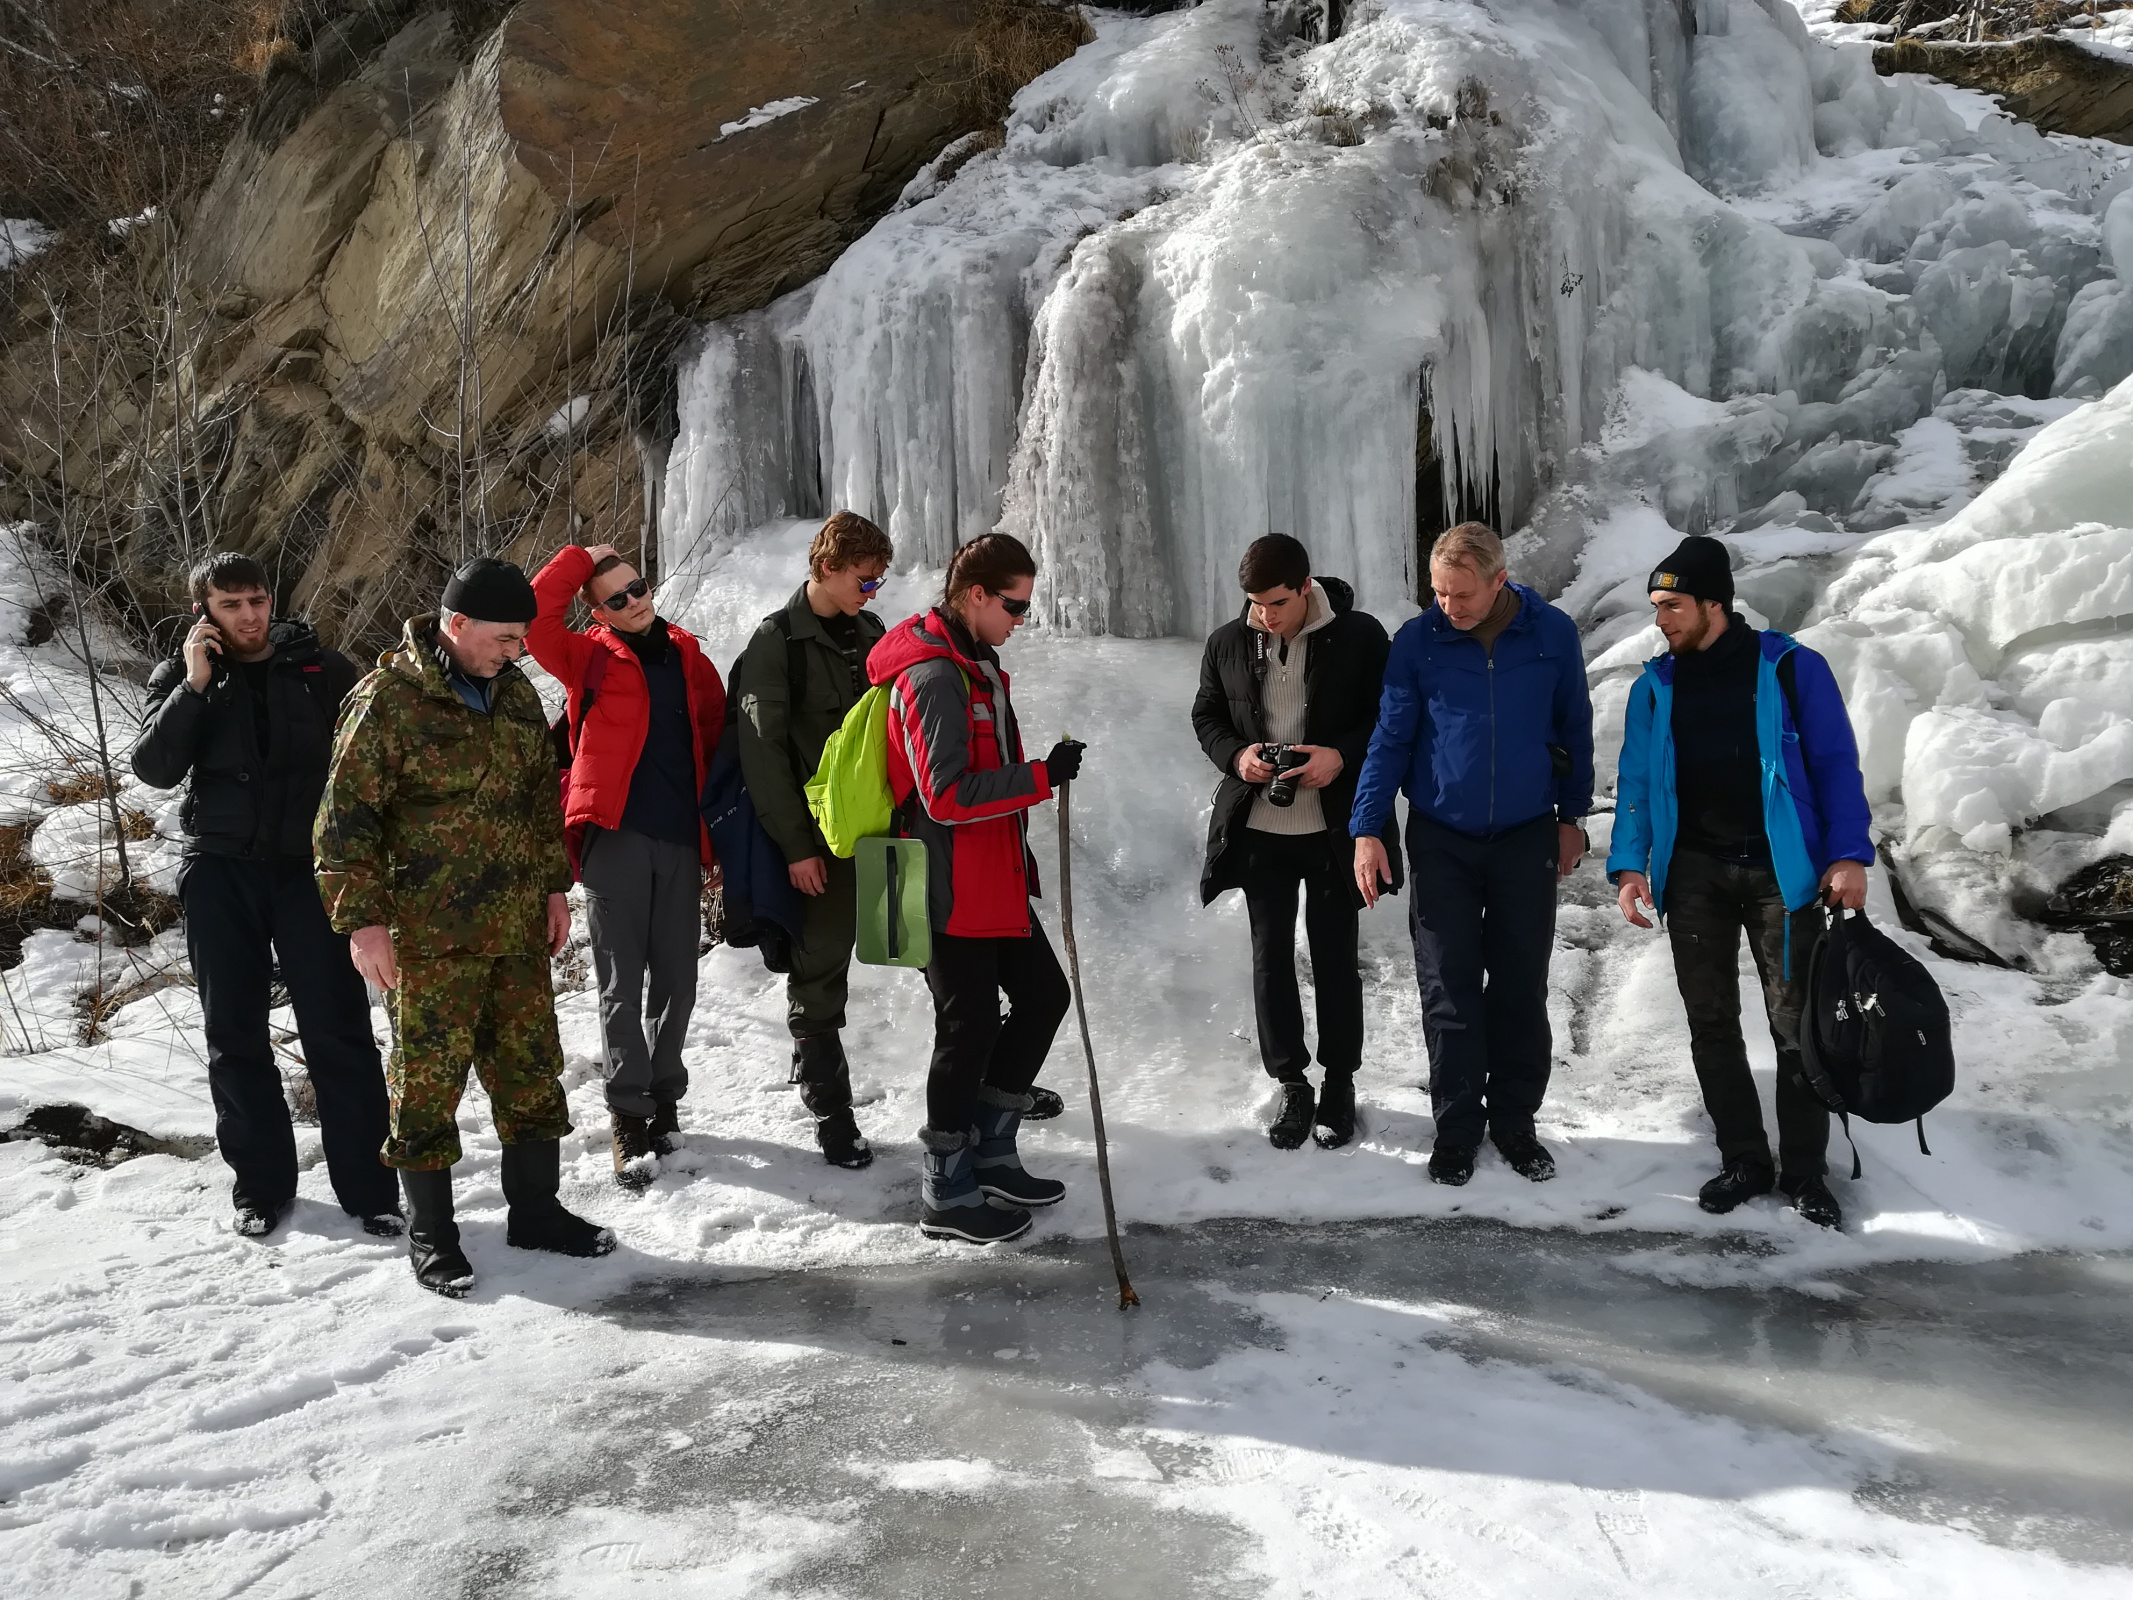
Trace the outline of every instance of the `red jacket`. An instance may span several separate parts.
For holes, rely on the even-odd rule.
[[[871,683],[891,686],[888,725],[890,790],[905,809],[906,832],[928,844],[930,921],[936,931],[967,938],[1028,937],[1030,930],[1029,898],[1041,892],[1025,838],[1025,812],[1053,795],[1044,763],[1024,761],[1005,674],[990,651],[974,651],[959,629],[938,610],[911,617],[888,631],[867,658]]]
[[[563,621],[573,600],[592,574],[594,560],[584,548],[563,547],[532,580],[540,609],[528,632],[528,647],[539,665],[565,685],[572,728],[579,727],[581,689],[591,652],[604,649],[610,658],[574,753],[564,807],[566,828],[581,832],[588,824],[611,829],[619,826],[650,723],[650,697],[643,669],[629,643],[599,620],[586,632],[571,631]],[[720,677],[692,634],[669,622],[668,637],[681,656],[692,724],[698,794],[717,748],[725,721],[726,693]],[[703,861],[713,861],[708,834],[700,839]]]

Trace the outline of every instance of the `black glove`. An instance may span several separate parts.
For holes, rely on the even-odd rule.
[[[1075,740],[1061,740],[1053,748],[1044,762],[1051,785],[1055,788],[1078,777],[1085,745]]]

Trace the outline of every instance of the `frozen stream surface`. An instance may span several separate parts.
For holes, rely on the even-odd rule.
[[[1136,1231],[1127,1243],[1144,1306],[1122,1315],[1100,1242],[1065,1242],[1017,1258],[733,1278],[690,1276],[642,1282],[593,1310],[616,1324],[713,1341],[798,1340],[812,1352],[768,1408],[757,1377],[706,1360],[687,1387],[629,1396],[611,1434],[525,1472],[523,1508],[479,1561],[501,1574],[541,1555],[549,1513],[594,1497],[664,1519],[741,1500],[800,1517],[820,1511],[826,1482],[850,1481],[863,1534],[786,1570],[775,1592],[900,1596],[952,1575],[1055,1595],[1261,1594],[1252,1527],[1147,1495],[1148,1482],[1234,1483],[1278,1477],[1289,1453],[1315,1453],[1335,1476],[1417,1468],[1440,1474],[1494,1473],[1521,1444],[1472,1399],[1502,1363],[1586,1394],[1657,1410],[1633,1390],[1766,1436],[1741,1458],[1742,1479],[1702,1485],[1696,1464],[1677,1456],[1585,1453],[1573,1427],[1523,1441],[1530,1474],[1591,1502],[1595,1593],[1639,1572],[1649,1534],[1645,1496],[1738,1496],[1826,1482],[1820,1451],[1872,1459],[1850,1492],[1859,1507],[2089,1563],[2133,1559],[2133,1262],[2122,1256],[2033,1255],[1979,1266],[1912,1264],[1842,1278],[1829,1299],[1788,1290],[1682,1288],[1621,1267],[1624,1249],[1660,1241],[1540,1234],[1477,1220],[1294,1226],[1244,1221]],[[646,1455],[644,1422],[707,1437],[756,1407],[763,1411],[747,1450]],[[1247,1388],[1212,1397],[1194,1374],[1285,1365],[1292,1404],[1266,1407]],[[1426,1550],[1426,1512],[1384,1550],[1396,1567],[1406,1538]],[[1212,1399],[1218,1414],[1188,1421],[1184,1388]],[[1497,1593],[1502,1572],[1474,1571],[1467,1593]],[[851,1467],[871,1457],[905,1463],[867,1477]],[[1336,1348],[1333,1371],[1310,1370]]]

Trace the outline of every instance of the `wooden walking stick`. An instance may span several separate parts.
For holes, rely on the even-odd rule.
[[[1070,847],[1069,802],[1071,782],[1059,785],[1059,843],[1062,928],[1073,995],[1088,1069],[1089,1100],[1096,1143],[1098,1173],[1110,1251],[1119,1286],[1121,1310],[1141,1304],[1129,1280],[1119,1235],[1111,1183],[1106,1133],[1101,1106],[1097,1068],[1086,1015],[1073,922]]]

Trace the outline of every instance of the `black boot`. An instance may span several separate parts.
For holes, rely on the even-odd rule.
[[[673,1154],[679,1146],[680,1134],[677,1103],[659,1103],[650,1122],[649,1133],[652,1152],[662,1156]]]
[[[1287,1150],[1298,1149],[1310,1134],[1314,1118],[1315,1102],[1312,1089],[1307,1082],[1283,1083],[1281,1101],[1275,1120],[1268,1126],[1268,1137],[1275,1148]]]
[[[1439,1143],[1434,1147],[1428,1163],[1428,1175],[1432,1181],[1450,1186],[1464,1186],[1473,1175],[1476,1146],[1456,1146]]]
[[[1312,1137],[1319,1148],[1334,1149],[1350,1144],[1356,1133],[1355,1103],[1352,1076],[1328,1071],[1318,1095]]]
[[[1548,1181],[1556,1175],[1556,1167],[1551,1155],[1531,1132],[1518,1133],[1494,1133],[1491,1137],[1499,1153],[1517,1174],[1534,1182]]]
[[[1042,1086],[1032,1085],[1027,1092],[1032,1102],[1031,1109],[1023,1114],[1023,1121],[1039,1121],[1055,1119],[1064,1113],[1064,1099],[1056,1092]]]
[[[1821,1175],[1784,1175],[1778,1181],[1779,1190],[1792,1199],[1796,1211],[1806,1220],[1820,1227],[1836,1229],[1841,1226],[1841,1209]]]
[[[612,1231],[574,1215],[559,1202],[560,1170],[559,1140],[547,1139],[504,1145],[500,1171],[507,1204],[507,1242],[515,1247],[581,1257],[602,1256],[614,1250],[616,1241]]]
[[[792,1081],[800,1086],[802,1102],[816,1120],[816,1138],[825,1159],[831,1164],[851,1169],[865,1168],[874,1160],[870,1144],[859,1132],[852,1110],[849,1064],[841,1046],[841,1036],[835,1032],[795,1038]]]
[[[1720,1175],[1705,1183],[1699,1191],[1698,1204],[1707,1213],[1726,1214],[1748,1199],[1770,1193],[1774,1184],[1774,1176],[1770,1166],[1745,1158],[1737,1157],[1726,1162]]]
[[[426,1289],[449,1298],[461,1298],[474,1284],[474,1273],[461,1249],[453,1209],[452,1176],[449,1168],[425,1171],[403,1170],[399,1176],[406,1200],[409,1255],[417,1281]]]

